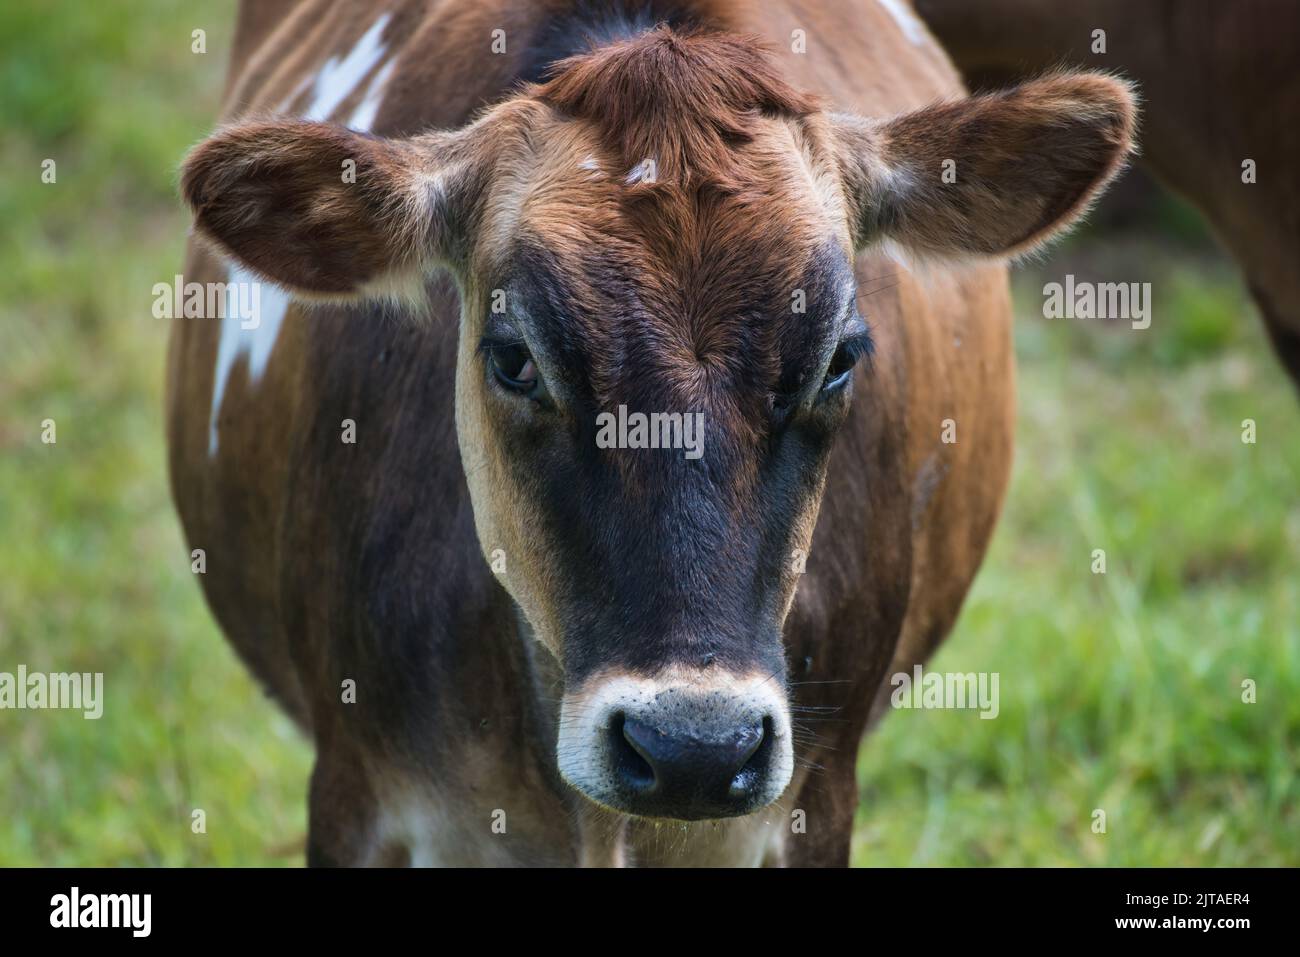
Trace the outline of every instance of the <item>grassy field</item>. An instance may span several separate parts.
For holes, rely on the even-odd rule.
[[[1000,673],[1001,709],[997,720],[980,720],[975,712],[898,710],[861,751],[862,798],[853,856],[857,863],[1146,866],[1296,864],[1300,861],[1300,595],[1295,568],[1300,557],[1300,409],[1231,270],[1188,253],[1168,262],[1140,248],[1111,249],[1108,276],[1152,280],[1155,318],[1147,331],[1041,318],[1042,284],[1090,267],[1096,251],[1084,236],[1050,263],[1017,276],[1020,412],[1016,469],[1001,526],[955,633],[931,664],[936,671]],[[1256,420],[1257,444],[1243,444],[1241,422]],[[1106,574],[1092,573],[1093,549],[1106,551]],[[1256,704],[1241,701],[1246,678],[1256,682]],[[1106,833],[1092,832],[1095,809],[1106,811]]]
[[[1086,232],[1048,261],[1018,274],[1021,431],[1015,480],[993,549],[956,633],[932,665],[946,671],[997,671],[1001,677],[1001,716],[983,722],[972,712],[898,711],[865,746],[861,760],[862,802],[853,858],[863,864],[1300,864],[1300,592],[1295,571],[1300,553],[1300,403],[1274,362],[1234,273],[1198,236],[1179,235],[1117,243]],[[256,689],[216,631],[194,583],[166,488],[160,413],[167,322],[150,317],[151,286],[180,266],[186,220],[175,197],[175,163],[214,119],[233,2],[59,3],[0,6],[0,558],[0,671],[104,671],[108,704],[97,722],[72,712],[0,712],[0,865],[299,864],[310,751]],[[1153,282],[1155,319],[1144,331],[1040,318],[1041,283],[1070,271]],[[208,54],[191,53],[191,30],[206,29]],[[1107,574],[1090,572],[1094,548],[1106,549]],[[57,443],[41,443],[42,420],[56,420]],[[1257,422],[1257,444],[1240,441],[1244,418]],[[1257,682],[1257,704],[1241,702],[1243,679]],[[57,182],[41,183],[43,159],[57,161]],[[1093,809],[1107,811],[1107,833],[1092,833]],[[206,812],[206,834],[191,832],[192,810]]]

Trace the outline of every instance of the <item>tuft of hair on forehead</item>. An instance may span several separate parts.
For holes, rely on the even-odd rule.
[[[775,62],[757,38],[716,32],[684,32],[662,25],[651,30],[556,62],[548,72],[550,77],[532,92],[542,101],[565,114],[593,122],[619,154],[627,168],[629,188],[635,193],[653,191],[658,185],[687,189],[707,183],[725,190],[737,187],[737,148],[753,139],[755,120],[764,115],[799,119],[819,109],[815,99],[795,90],[783,78]],[[654,162],[653,179],[641,173],[646,159]]]

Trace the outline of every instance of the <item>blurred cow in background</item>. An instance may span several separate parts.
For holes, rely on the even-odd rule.
[[[1057,66],[1112,69],[1137,82],[1143,97],[1144,134],[1141,158],[1160,180],[1198,206],[1241,268],[1283,364],[1292,379],[1300,385],[1300,124],[1300,74],[1297,70],[1300,4],[1250,0],[1227,3],[1199,2],[1159,3],[1148,0],[1083,0],[1066,4],[1050,0],[916,0],[915,8],[948,51],[973,88],[1000,86]]]

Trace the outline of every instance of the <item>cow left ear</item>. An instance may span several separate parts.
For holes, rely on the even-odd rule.
[[[344,301],[373,296],[404,296],[417,288],[427,267],[448,260],[467,221],[460,211],[473,165],[460,132],[436,132],[408,139],[388,139],[365,135],[336,125],[285,118],[245,121],[221,130],[192,150],[182,169],[181,192],[194,213],[196,232],[226,255],[290,291],[310,299]]]
[[[883,122],[842,115],[832,118],[856,247],[890,239],[924,256],[1007,256],[1033,249],[1078,219],[1124,164],[1133,148],[1137,111],[1135,94],[1128,83],[1105,74],[1063,73],[1032,81],[1004,92],[927,107]]]

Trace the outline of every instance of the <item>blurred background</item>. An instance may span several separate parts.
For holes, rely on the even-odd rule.
[[[930,666],[939,671],[1001,671],[1000,719],[986,722],[970,711],[895,711],[863,745],[854,863],[877,865],[1300,865],[1300,401],[1276,362],[1238,276],[1192,211],[1131,171],[1084,228],[1041,261],[1015,270],[1020,407],[1016,472],[994,545],[955,632]],[[192,575],[166,483],[161,394],[169,322],[151,317],[152,286],[179,271],[188,222],[175,193],[178,160],[216,121],[235,0],[51,1],[0,5],[0,670],[105,672],[105,706],[98,722],[73,711],[0,712],[0,865],[301,865],[310,748],[257,689],[212,622]],[[1081,280],[1152,282],[1155,318],[1145,332],[1121,322],[1044,320],[1042,286],[1069,273]],[[1091,574],[1092,549],[1106,549],[1107,575]],[[57,444],[41,443],[41,420],[57,420]],[[206,30],[207,54],[191,53],[192,30]],[[207,834],[190,832],[194,808],[206,811]],[[41,183],[41,162],[56,159],[57,182]],[[1257,422],[1257,444],[1240,441],[1245,418]],[[1107,833],[1092,833],[1093,809],[1107,811]],[[1257,682],[1257,703],[1242,703],[1242,680]]]

